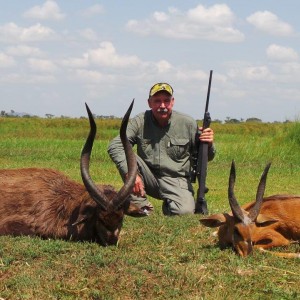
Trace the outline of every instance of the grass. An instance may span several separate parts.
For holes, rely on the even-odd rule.
[[[268,254],[256,252],[246,259],[241,259],[229,249],[222,251],[218,248],[211,229],[201,226],[199,222],[200,216],[196,215],[177,217],[166,217],[162,215],[160,200],[150,199],[155,208],[155,212],[147,218],[136,219],[129,217],[125,218],[118,247],[103,248],[94,243],[80,243],[57,240],[44,240],[37,238],[0,236],[0,298],[7,299],[213,299],[300,299],[299,272],[299,260],[278,258]],[[210,213],[228,211],[227,188],[229,171],[231,160],[235,158],[237,170],[236,195],[241,205],[254,199],[260,174],[267,162],[272,161],[265,194],[286,193],[300,194],[300,161],[299,122],[282,124],[213,124],[216,134],[217,157],[209,165],[207,183],[210,190],[207,196]],[[88,131],[87,119],[26,119],[0,118],[0,168],[41,167],[51,167],[62,171],[76,180],[80,181],[79,162],[80,151]],[[99,130],[92,155],[91,172],[93,179],[100,183],[109,183],[119,188],[122,183],[118,172],[108,157],[106,150],[110,138],[117,134],[118,125],[116,120],[107,121],[97,120]],[[291,252],[300,252],[299,244],[276,250]]]

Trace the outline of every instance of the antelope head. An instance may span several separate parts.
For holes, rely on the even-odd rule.
[[[256,195],[256,199],[254,205],[247,211],[240,207],[234,193],[234,188],[236,176],[235,165],[234,161],[232,161],[229,178],[228,195],[229,202],[231,209],[231,213],[215,214],[207,217],[200,220],[201,224],[208,227],[219,227],[218,234],[220,248],[223,249],[231,245],[233,248],[240,256],[245,257],[253,252],[253,244],[252,233],[255,223],[259,223],[263,226],[269,222],[274,222],[274,220],[263,220],[259,216],[266,184],[267,175],[271,164],[267,164],[261,176]]]
[[[97,204],[96,225],[96,230],[101,244],[105,246],[110,245],[116,245],[118,241],[120,231],[122,226],[124,215],[129,205],[127,199],[133,188],[137,172],[137,165],[136,158],[131,145],[127,138],[126,131],[129,118],[133,106],[134,100],[132,102],[125,115],[124,115],[120,129],[120,137],[123,145],[128,167],[128,174],[121,189],[117,192],[109,186],[97,186],[90,177],[89,169],[90,157],[96,133],[96,124],[87,103],[86,106],[90,124],[90,131],[87,139],[81,154],[81,164],[80,162],[81,175],[84,185],[90,196]],[[137,207],[133,209],[140,210]],[[138,212],[141,214],[144,212],[140,211]]]

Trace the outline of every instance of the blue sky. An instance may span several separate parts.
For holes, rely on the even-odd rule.
[[[84,104],[86,101],[95,114],[122,116],[133,98],[135,102],[133,115],[146,110],[149,89],[155,82],[168,82],[174,87],[175,109],[184,112],[200,120],[203,116],[209,76],[209,71],[213,70],[209,112],[213,119],[225,120],[229,118],[244,119],[255,117],[268,122],[300,119],[300,2],[296,0],[274,1],[269,0],[193,1],[140,1],[136,0],[122,1],[90,1],[86,0],[52,1],[10,0],[2,3],[0,14],[0,110],[31,113],[43,117],[47,115],[78,117],[86,115]]]

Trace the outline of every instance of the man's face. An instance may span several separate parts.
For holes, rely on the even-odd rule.
[[[165,91],[160,91],[155,94],[151,97],[150,97],[148,101],[149,107],[150,107],[155,118],[160,125],[166,125],[170,117],[174,103],[174,99],[172,95]]]

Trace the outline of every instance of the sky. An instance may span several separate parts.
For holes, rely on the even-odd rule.
[[[86,115],[84,103],[88,104],[94,114],[99,115],[122,117],[132,100],[135,99],[132,116],[148,109],[147,99],[151,86],[158,82],[168,82],[174,89],[175,104],[174,109],[190,115],[196,119],[203,119],[210,70],[213,71],[210,96],[209,110],[212,120],[259,118],[265,122],[299,121],[300,117],[300,0],[273,1],[269,0],[187,1],[154,0],[102,1],[78,0],[66,1],[11,0],[1,1],[0,22],[0,111],[26,113],[45,117],[47,113],[56,116],[80,117]]]

